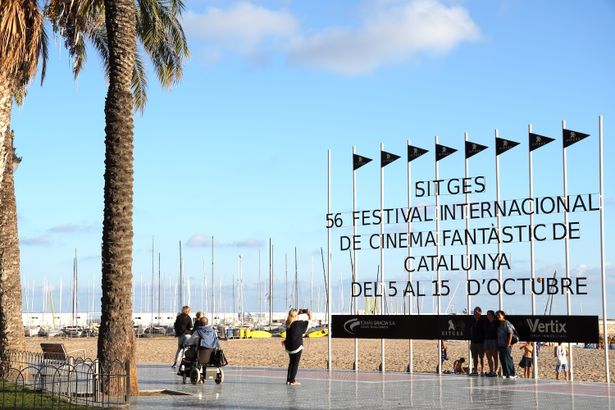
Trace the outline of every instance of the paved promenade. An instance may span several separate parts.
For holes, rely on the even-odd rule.
[[[604,409],[615,408],[615,387],[597,383],[573,383],[519,379],[513,380],[455,375],[413,374],[391,373],[383,374],[370,372],[332,371],[300,369],[297,378],[302,386],[286,386],[285,381],[286,369],[242,368],[229,366],[225,368],[225,381],[217,386],[212,379],[198,385],[184,384],[168,365],[140,365],[139,370],[140,389],[145,391],[166,389],[185,394],[142,397],[134,398],[130,409],[192,409],[196,408],[287,409],[403,409],[408,408],[503,409]]]

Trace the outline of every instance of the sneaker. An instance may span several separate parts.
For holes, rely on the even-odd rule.
[[[478,373],[475,371],[474,371],[469,375],[472,376],[478,376]]]
[[[177,367],[176,364],[174,364],[170,367],[173,369],[175,369]]]
[[[289,385],[293,386],[300,385],[301,385],[301,383],[296,381],[294,382],[289,383]]]
[[[498,375],[494,372],[490,372],[489,374],[488,372],[486,376],[489,377],[495,377]]]
[[[510,376],[507,378],[515,380],[516,378],[517,380],[517,376],[515,375],[511,376]]]

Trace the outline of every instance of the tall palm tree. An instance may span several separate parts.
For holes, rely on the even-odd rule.
[[[23,350],[25,344],[22,317],[22,302],[20,276],[20,252],[18,238],[16,206],[14,183],[14,170],[19,162],[14,150],[13,135],[10,125],[13,101],[22,102],[28,85],[35,75],[40,59],[42,63],[42,79],[44,75],[47,54],[46,39],[42,13],[35,0],[0,0],[0,7],[0,360],[11,350]]]
[[[188,55],[186,40],[179,19],[183,6],[182,0],[74,0],[51,0],[47,11],[56,32],[60,32],[74,61],[73,70],[77,76],[87,58],[85,40],[90,40],[102,56],[109,85],[105,106],[105,137],[104,212],[102,246],[102,314],[98,345],[98,357],[103,365],[112,371],[114,365],[128,361],[131,368],[131,392],[137,392],[135,348],[132,320],[132,259],[133,159],[133,108],[143,110],[146,102],[146,79],[144,65],[138,53],[136,38],[140,40],[143,50],[150,56],[159,81],[168,88],[181,78],[183,61]],[[112,390],[120,387],[111,385]]]

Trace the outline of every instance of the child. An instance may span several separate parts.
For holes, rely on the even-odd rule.
[[[555,347],[554,352],[554,356],[557,360],[556,365],[556,380],[559,380],[560,373],[563,373],[564,377],[564,380],[567,380],[568,361],[567,359],[568,353],[566,347],[561,344],[563,343],[559,341],[558,346]]]
[[[464,374],[465,372],[463,365],[465,363],[465,359],[466,358],[462,357],[457,360],[454,361],[453,366],[453,373],[456,374]]]
[[[531,378],[531,370],[533,363],[533,355],[534,349],[533,342],[528,342],[519,348],[523,351],[523,356],[520,361],[519,366],[524,369],[524,378]]]

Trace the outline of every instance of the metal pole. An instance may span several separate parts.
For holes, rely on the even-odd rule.
[[[535,276],[534,249],[534,241],[530,237],[530,273],[532,286],[531,291],[531,312],[533,317],[536,314],[535,309],[535,301],[534,284],[536,279]],[[533,152],[528,148],[529,162],[529,197],[533,200]],[[539,375],[538,370],[538,364],[537,355],[533,354],[533,378],[537,380]],[[530,214],[530,227],[534,227],[534,217],[533,219],[534,205],[532,200],[532,211]],[[528,133],[532,133],[532,125],[528,124]]]
[[[499,156],[496,152],[496,201],[499,205],[500,199],[500,169]],[[498,297],[498,302],[499,310],[503,310],[503,292],[499,292]],[[501,264],[498,264],[498,281],[501,285],[503,278],[503,276]],[[501,229],[501,216],[499,212],[497,214],[497,227],[498,235],[500,235]],[[498,240],[497,244],[498,248],[498,255],[501,255],[502,249],[501,241]],[[496,143],[497,145],[497,138],[499,138],[499,133],[498,129],[495,129],[495,133]]]
[[[214,323],[215,315],[215,293],[214,270],[214,236],[212,236],[211,239],[211,294],[211,305],[212,319],[212,323]]]
[[[298,286],[298,264],[297,249],[296,246],[294,249],[295,253],[295,298],[294,302],[296,307],[298,308],[299,306]]]
[[[407,195],[408,213],[410,213],[412,202],[411,163],[409,160],[407,163]],[[413,341],[411,338],[409,341],[409,351],[408,364],[407,371],[412,374],[413,372]],[[413,310],[412,303],[412,294],[410,293],[408,294],[409,299],[408,301],[409,307],[408,311],[411,316]],[[408,218],[408,222],[407,227],[408,237],[410,237],[412,230],[411,218]],[[409,268],[408,277],[408,283],[412,284],[412,273]],[[412,257],[412,250],[411,246],[408,246],[408,257]],[[410,140],[407,140],[407,145],[410,146],[411,142]]]
[[[331,326],[332,322],[331,303],[332,296],[331,281],[331,263],[332,259],[331,252],[331,229],[327,229],[327,234],[327,306],[327,313],[328,317],[327,319],[329,328],[327,346],[327,368],[330,372],[332,369],[332,330]],[[327,213],[331,214],[331,151],[329,148],[327,155]]]
[[[437,241],[436,242],[436,257],[439,261],[440,253],[440,245],[439,222],[439,188],[435,194],[435,204],[434,215]],[[439,263],[436,272],[436,288],[438,291],[436,297],[436,315],[440,315],[440,276]],[[442,340],[439,338],[437,345],[438,350],[437,353],[438,373],[442,375]],[[437,159],[435,162],[435,180],[439,180],[439,167]],[[438,136],[435,136],[435,144],[438,145]]]
[[[380,299],[380,314],[385,315],[385,300],[384,296],[385,290],[385,281],[384,276],[385,272],[384,267],[384,247],[380,245],[380,268],[381,272],[380,279]],[[380,166],[380,214],[381,218],[380,225],[380,234],[381,242],[384,235],[384,220],[383,216],[384,204],[384,167]],[[381,372],[385,373],[385,339],[381,339]],[[384,151],[384,144],[381,142],[381,152]]]
[[[161,255],[159,251],[158,266],[158,325],[160,325],[161,315],[161,272],[160,261]]]
[[[603,118],[600,114],[599,119],[599,170],[600,222],[600,244],[601,266],[602,307],[603,323],[604,350],[605,356],[605,367],[606,383],[610,384],[609,354],[608,343],[607,307],[606,306],[606,266],[605,259],[604,236],[604,189],[603,166]]]
[[[269,324],[271,327],[272,323],[273,310],[272,305],[272,300],[273,294],[272,296],[273,284],[273,269],[272,265],[273,253],[273,247],[272,242],[270,237],[269,239]]]
[[[151,289],[151,293],[150,297],[151,303],[150,309],[151,307],[151,318],[150,327],[154,328],[153,327],[154,323],[154,294],[155,272],[155,263],[154,242],[154,236],[152,236],[152,277],[150,289]]]
[[[354,214],[357,210],[357,203],[356,180],[356,171],[353,165],[352,178],[352,184],[353,206],[353,239],[357,234],[357,227],[354,218]],[[352,252],[352,281],[355,282],[357,281],[357,253],[355,248],[353,245]],[[359,346],[359,342],[356,337],[354,340],[354,358],[353,369],[357,372],[359,368],[358,363]],[[353,304],[352,309],[352,314],[358,314],[358,306],[356,298],[352,299]],[[353,159],[356,152],[356,147],[354,145],[352,149]]]
[[[563,147],[562,152],[563,180],[563,195],[566,200],[567,205],[568,203],[567,176],[567,151],[566,147]],[[570,279],[570,274],[569,241],[569,237],[567,234],[564,239],[565,251],[565,278]],[[569,365],[569,377],[570,381],[574,381],[573,351],[571,348],[571,343],[568,343]],[[567,314],[569,317],[572,313],[571,304],[571,295],[569,290],[566,291],[566,300]],[[564,223],[567,228],[568,226],[568,211],[566,207],[564,211]],[[562,129],[566,129],[566,121],[562,120]]]
[[[258,288],[259,310],[257,323],[260,324],[262,313],[262,289],[261,268],[261,249],[259,246],[258,259]]]
[[[467,157],[465,154],[465,144],[468,140],[468,134],[466,131],[464,134],[464,153],[465,177],[467,181],[469,177],[469,162]],[[467,352],[469,360],[468,359],[469,372],[471,375],[473,368],[473,358],[471,352],[471,341],[467,341],[467,347],[468,351]],[[466,212],[465,219],[465,225],[466,231],[469,231],[469,214],[467,208],[469,201],[469,195],[466,191],[465,195],[465,208]],[[467,314],[470,315],[471,309],[471,297],[470,292],[467,292]],[[466,263],[469,262],[470,252],[469,241],[466,241]],[[470,270],[466,270],[466,275],[467,283],[469,283],[470,277]],[[468,290],[466,285],[466,291]]]

